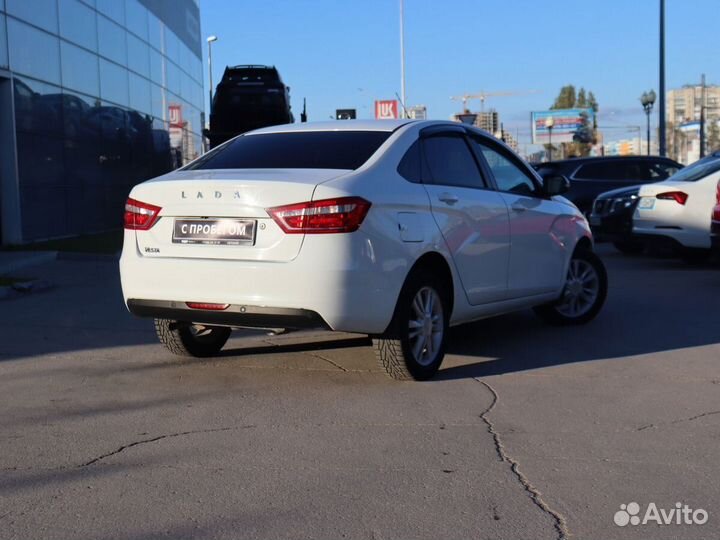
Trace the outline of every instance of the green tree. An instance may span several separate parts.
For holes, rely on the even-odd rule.
[[[576,91],[574,85],[567,85],[562,87],[557,98],[556,98],[554,103],[549,109],[564,109],[576,107],[575,106],[577,100]]]
[[[582,86],[578,92],[575,106],[581,108],[587,108],[588,106],[588,100],[586,96],[586,92],[584,88]]]
[[[578,91],[573,84],[569,84],[562,87],[552,106],[549,108],[552,110],[560,109],[583,108],[589,108],[593,110],[595,114],[591,126],[587,115],[583,115],[583,125],[573,137],[573,143],[560,143],[562,156],[588,156],[593,144],[597,143],[597,119],[598,103],[592,91],[586,91],[585,87],[580,87]],[[547,151],[549,146],[545,145]]]

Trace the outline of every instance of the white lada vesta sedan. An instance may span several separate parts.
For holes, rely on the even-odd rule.
[[[584,216],[560,194],[569,186],[564,176],[543,180],[504,144],[479,130],[450,122],[402,121],[354,121],[276,126],[244,134],[211,151],[184,168],[134,187],[126,204],[124,246],[120,264],[122,287],[128,309],[135,315],[154,318],[159,339],[172,353],[204,357],[219,353],[234,328],[320,328],[370,334],[380,365],[395,379],[426,379],[436,373],[443,359],[449,326],[533,306],[544,319],[561,324],[585,323],[595,317],[604,303],[607,287],[606,271],[594,251],[590,230]]]

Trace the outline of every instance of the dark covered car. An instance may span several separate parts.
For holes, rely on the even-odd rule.
[[[543,163],[533,166],[543,178],[560,175],[566,176],[570,180],[571,188],[565,196],[571,201],[587,216],[591,213],[593,202],[600,194],[613,190],[666,180],[683,166],[671,159],[654,156],[613,156],[611,157],[597,157],[577,158],[559,161]]]

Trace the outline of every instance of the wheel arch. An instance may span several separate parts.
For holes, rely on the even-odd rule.
[[[452,315],[455,302],[455,285],[453,275],[450,264],[442,254],[436,251],[431,251],[425,253],[417,259],[408,272],[403,284],[403,288],[412,274],[421,269],[425,269],[431,271],[434,275],[438,275],[444,281],[448,288],[448,299],[449,303],[448,312],[448,320]]]
[[[593,251],[593,243],[591,239],[587,236],[581,236],[578,240],[572,253],[579,251]]]

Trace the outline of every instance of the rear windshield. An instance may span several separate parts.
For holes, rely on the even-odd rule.
[[[273,133],[241,136],[226,144],[215,149],[186,167],[185,170],[206,169],[259,169],[274,168],[323,169],[341,169],[354,170],[363,165],[391,134],[390,132],[370,131],[323,131],[314,132]]]
[[[712,156],[708,156],[686,167],[670,177],[669,180],[676,181],[682,181],[693,182],[701,179],[720,170],[720,157],[713,155]]]

